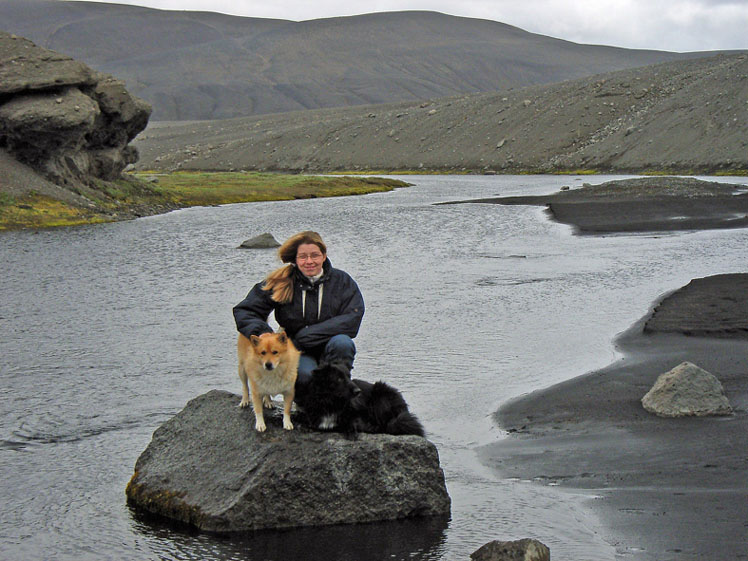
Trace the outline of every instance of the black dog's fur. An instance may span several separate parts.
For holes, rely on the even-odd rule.
[[[359,379],[351,380],[350,372],[344,364],[338,361],[322,364],[313,371],[311,381],[297,388],[295,398],[297,406],[304,416],[307,425],[314,429],[331,430],[351,435],[359,432],[425,436],[424,428],[416,417],[409,412],[406,402],[398,390],[383,382],[370,383]]]

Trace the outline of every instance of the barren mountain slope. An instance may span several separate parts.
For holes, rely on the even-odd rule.
[[[184,123],[154,123],[135,141],[141,152],[140,169],[270,169],[294,171],[368,170],[410,170],[536,172],[588,169],[617,172],[637,172],[651,170],[692,173],[748,169],[748,55],[731,55],[661,64],[550,85],[489,94],[466,95],[420,102],[289,113],[230,120]]]
[[[0,28],[30,38],[41,46],[59,51],[124,80],[131,91],[154,106],[153,120],[215,119],[297,110],[424,99],[465,93],[486,92],[561,81],[613,70],[687,58],[695,55],[577,44],[531,33],[498,22],[450,16],[431,12],[395,12],[297,22],[182,11],[166,11],[112,4],[42,0],[0,0]]]

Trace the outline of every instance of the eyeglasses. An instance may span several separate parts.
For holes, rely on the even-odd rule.
[[[315,261],[318,260],[322,259],[323,255],[320,253],[312,253],[310,254],[297,254],[296,259],[298,261],[304,261],[308,259]]]

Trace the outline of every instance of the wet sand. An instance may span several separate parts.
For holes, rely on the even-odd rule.
[[[590,502],[605,524],[608,540],[623,558],[649,561],[686,560],[748,559],[748,273],[700,278],[663,299],[652,312],[617,339],[616,346],[624,357],[606,368],[519,398],[503,405],[494,418],[511,436],[480,450],[481,459],[505,476],[576,489],[595,497]],[[646,412],[639,401],[660,375],[686,359],[714,374],[722,383],[735,412],[732,416],[667,419]]]

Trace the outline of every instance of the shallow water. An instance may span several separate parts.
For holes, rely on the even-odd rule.
[[[476,461],[475,447],[504,437],[490,416],[505,400],[608,364],[617,357],[612,338],[646,313],[655,299],[699,276],[744,271],[748,258],[748,229],[654,235],[574,237],[569,227],[552,223],[539,208],[482,204],[434,206],[435,202],[500,195],[539,194],[581,184],[582,178],[534,176],[451,177],[406,177],[415,187],[361,197],[195,208],[124,223],[35,232],[0,233],[0,381],[0,559],[309,559],[346,560],[411,559],[440,560],[463,559],[488,540],[534,537],[549,545],[554,559],[615,559],[615,548],[601,539],[599,523],[585,507],[585,497],[538,484],[504,479]],[[453,504],[451,519],[251,533],[244,538],[223,539],[179,530],[138,516],[125,506],[124,488],[153,431],[197,395],[214,388],[240,392],[235,370],[232,306],[277,263],[273,250],[236,250],[242,240],[269,230],[280,240],[301,229],[316,229],[326,238],[332,263],[354,275],[365,295],[367,311],[359,338],[355,376],[371,380],[384,379],[400,389],[438,447]],[[609,178],[597,176],[583,181],[595,183]],[[747,178],[720,179],[744,184]]]

